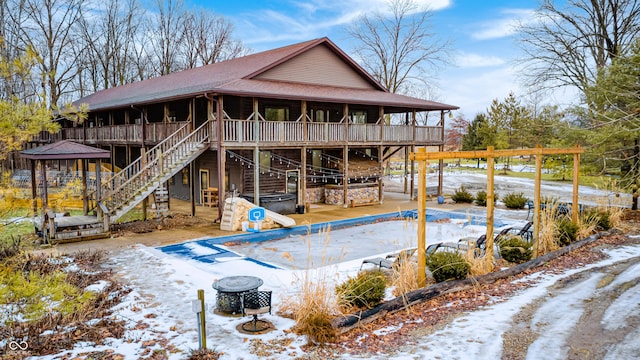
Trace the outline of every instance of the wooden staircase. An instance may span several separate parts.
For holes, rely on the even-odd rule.
[[[210,122],[208,121],[195,130],[191,132],[191,123],[187,123],[166,139],[148,151],[128,166],[108,179],[101,181],[100,195],[96,202],[98,215],[102,219],[106,230],[114,222],[136,206],[146,198],[160,188],[161,193],[163,184],[208,149]]]

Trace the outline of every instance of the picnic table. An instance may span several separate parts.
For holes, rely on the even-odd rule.
[[[217,290],[216,305],[216,311],[222,313],[235,315],[241,313],[241,303],[240,299],[243,293],[255,291],[263,284],[263,280],[254,276],[229,276],[213,282],[212,287]]]

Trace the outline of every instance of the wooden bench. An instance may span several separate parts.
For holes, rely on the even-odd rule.
[[[361,206],[377,205],[380,203],[376,201],[372,202],[368,202],[364,203],[360,202],[356,202],[356,201],[352,199],[350,202],[350,207],[353,208]]]

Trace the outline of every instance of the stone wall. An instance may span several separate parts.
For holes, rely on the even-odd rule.
[[[350,204],[352,199],[356,204],[380,202],[378,195],[378,184],[353,184],[348,186],[347,204]],[[325,188],[325,203],[332,205],[339,205],[343,204],[343,187],[339,185],[327,185]]]
[[[325,197],[325,188],[323,187],[315,187],[313,188],[307,188],[306,190],[306,194],[305,203],[324,203]]]

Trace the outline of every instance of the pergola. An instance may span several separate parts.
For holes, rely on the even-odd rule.
[[[426,164],[427,160],[456,159],[468,159],[487,158],[487,196],[486,201],[487,205],[486,236],[487,241],[485,257],[486,261],[493,261],[493,233],[494,211],[494,161],[495,157],[512,156],[535,156],[536,162],[534,189],[534,214],[533,218],[534,228],[534,241],[537,241],[540,227],[539,221],[540,217],[540,193],[542,166],[542,157],[548,155],[573,154],[573,166],[572,222],[576,223],[578,219],[578,191],[580,154],[584,153],[584,149],[577,145],[573,148],[543,148],[539,146],[532,149],[495,150],[491,145],[487,150],[444,152],[434,152],[428,153],[425,148],[419,148],[417,153],[410,153],[410,159],[419,162],[418,195],[418,274],[417,278],[419,286],[425,286],[426,280],[426,195]]]
[[[36,162],[40,162],[41,168],[42,190],[42,200],[43,214],[48,210],[48,199],[46,167],[47,160],[82,160],[83,208],[85,216],[89,210],[87,194],[87,170],[89,159],[97,159],[96,170],[96,198],[100,197],[100,185],[101,180],[100,171],[100,160],[110,158],[110,151],[81,144],[67,140],[57,142],[30,149],[20,151],[21,157],[31,160],[31,177],[33,209],[36,214],[38,210],[37,205],[37,187],[36,170],[37,166]]]

